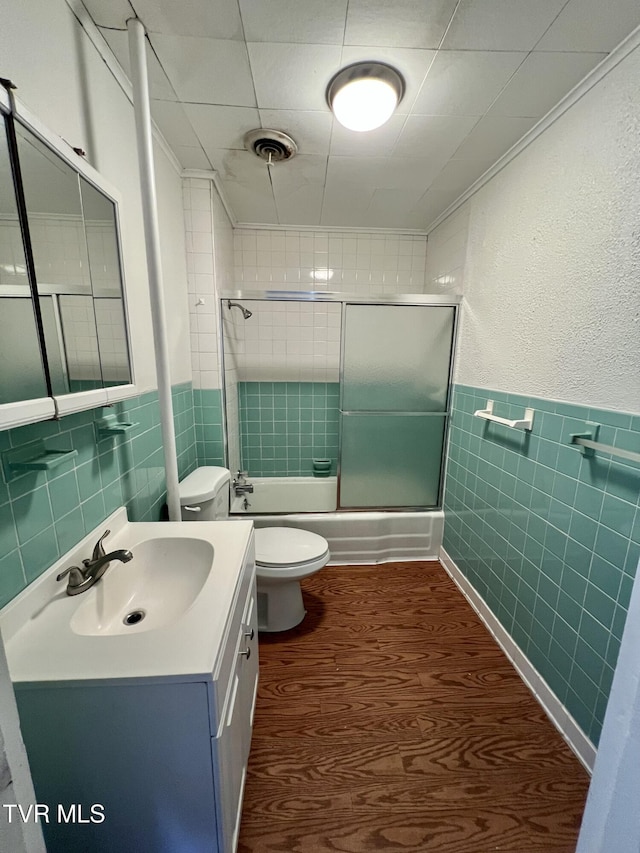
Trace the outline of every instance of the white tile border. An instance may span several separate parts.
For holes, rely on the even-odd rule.
[[[592,772],[596,754],[596,749],[552,691],[544,680],[507,632],[487,605],[442,546],[439,555],[444,568],[481,619],[544,711],[588,772]]]

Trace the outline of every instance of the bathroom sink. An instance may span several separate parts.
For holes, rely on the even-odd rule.
[[[0,611],[0,624],[13,682],[53,682],[121,680],[152,678],[180,680],[197,672],[209,678],[219,664],[219,655],[242,567],[254,562],[253,524],[245,521],[177,522],[129,522],[124,506],[112,514]],[[78,566],[89,557],[105,529],[109,529],[108,550],[131,550],[133,558],[125,563],[113,560],[104,575],[87,591],[74,595],[66,594],[66,578],[58,583],[56,576],[71,566]]]
[[[75,610],[70,622],[73,632],[82,635],[113,635],[149,631],[166,625],[181,617],[193,604],[208,577],[214,557],[214,549],[211,543],[202,539],[161,537],[138,543],[133,551],[133,559],[127,563],[113,562],[101,581],[84,594],[81,605]]]

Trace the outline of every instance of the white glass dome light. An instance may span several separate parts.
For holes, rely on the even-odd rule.
[[[329,84],[327,91],[327,101],[337,120],[345,127],[353,131],[362,132],[372,130],[381,126],[390,118],[404,94],[404,79],[394,68],[383,63],[373,62],[363,62],[346,67],[336,74]]]

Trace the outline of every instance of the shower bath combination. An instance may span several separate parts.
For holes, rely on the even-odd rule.
[[[440,508],[444,442],[448,418],[457,299],[424,294],[396,295],[373,299],[352,294],[248,291],[221,296],[222,303],[260,321],[258,330],[241,324],[221,322],[228,467],[234,470],[249,470],[252,478],[266,478],[259,495],[250,500],[252,513],[305,511],[313,512],[434,510]],[[324,458],[332,497],[316,491],[319,478],[313,468]],[[243,306],[249,299],[252,312]]]
[[[251,311],[245,308],[239,303],[231,300],[227,300],[227,308],[230,310],[235,307],[239,308],[242,313],[245,320],[249,319],[252,315]]]

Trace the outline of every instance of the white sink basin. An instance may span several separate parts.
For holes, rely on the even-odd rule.
[[[125,509],[121,507],[0,611],[0,623],[13,682],[95,681],[152,678],[179,680],[198,672],[209,678],[216,664],[241,567],[253,559],[251,521],[129,523]],[[127,549],[134,555],[128,563],[113,561],[102,578],[87,591],[73,596],[66,595],[66,580],[56,582],[58,573],[90,556],[96,541],[108,527],[112,531],[105,544],[106,551]],[[125,618],[136,611],[144,611],[144,618],[127,626]]]
[[[161,537],[138,543],[133,551],[133,559],[127,563],[112,561],[105,575],[88,591],[79,595],[81,603],[72,616],[70,624],[73,631],[81,635],[113,635],[154,630],[178,619],[191,607],[208,577],[214,559],[214,549],[211,543],[202,539]]]

